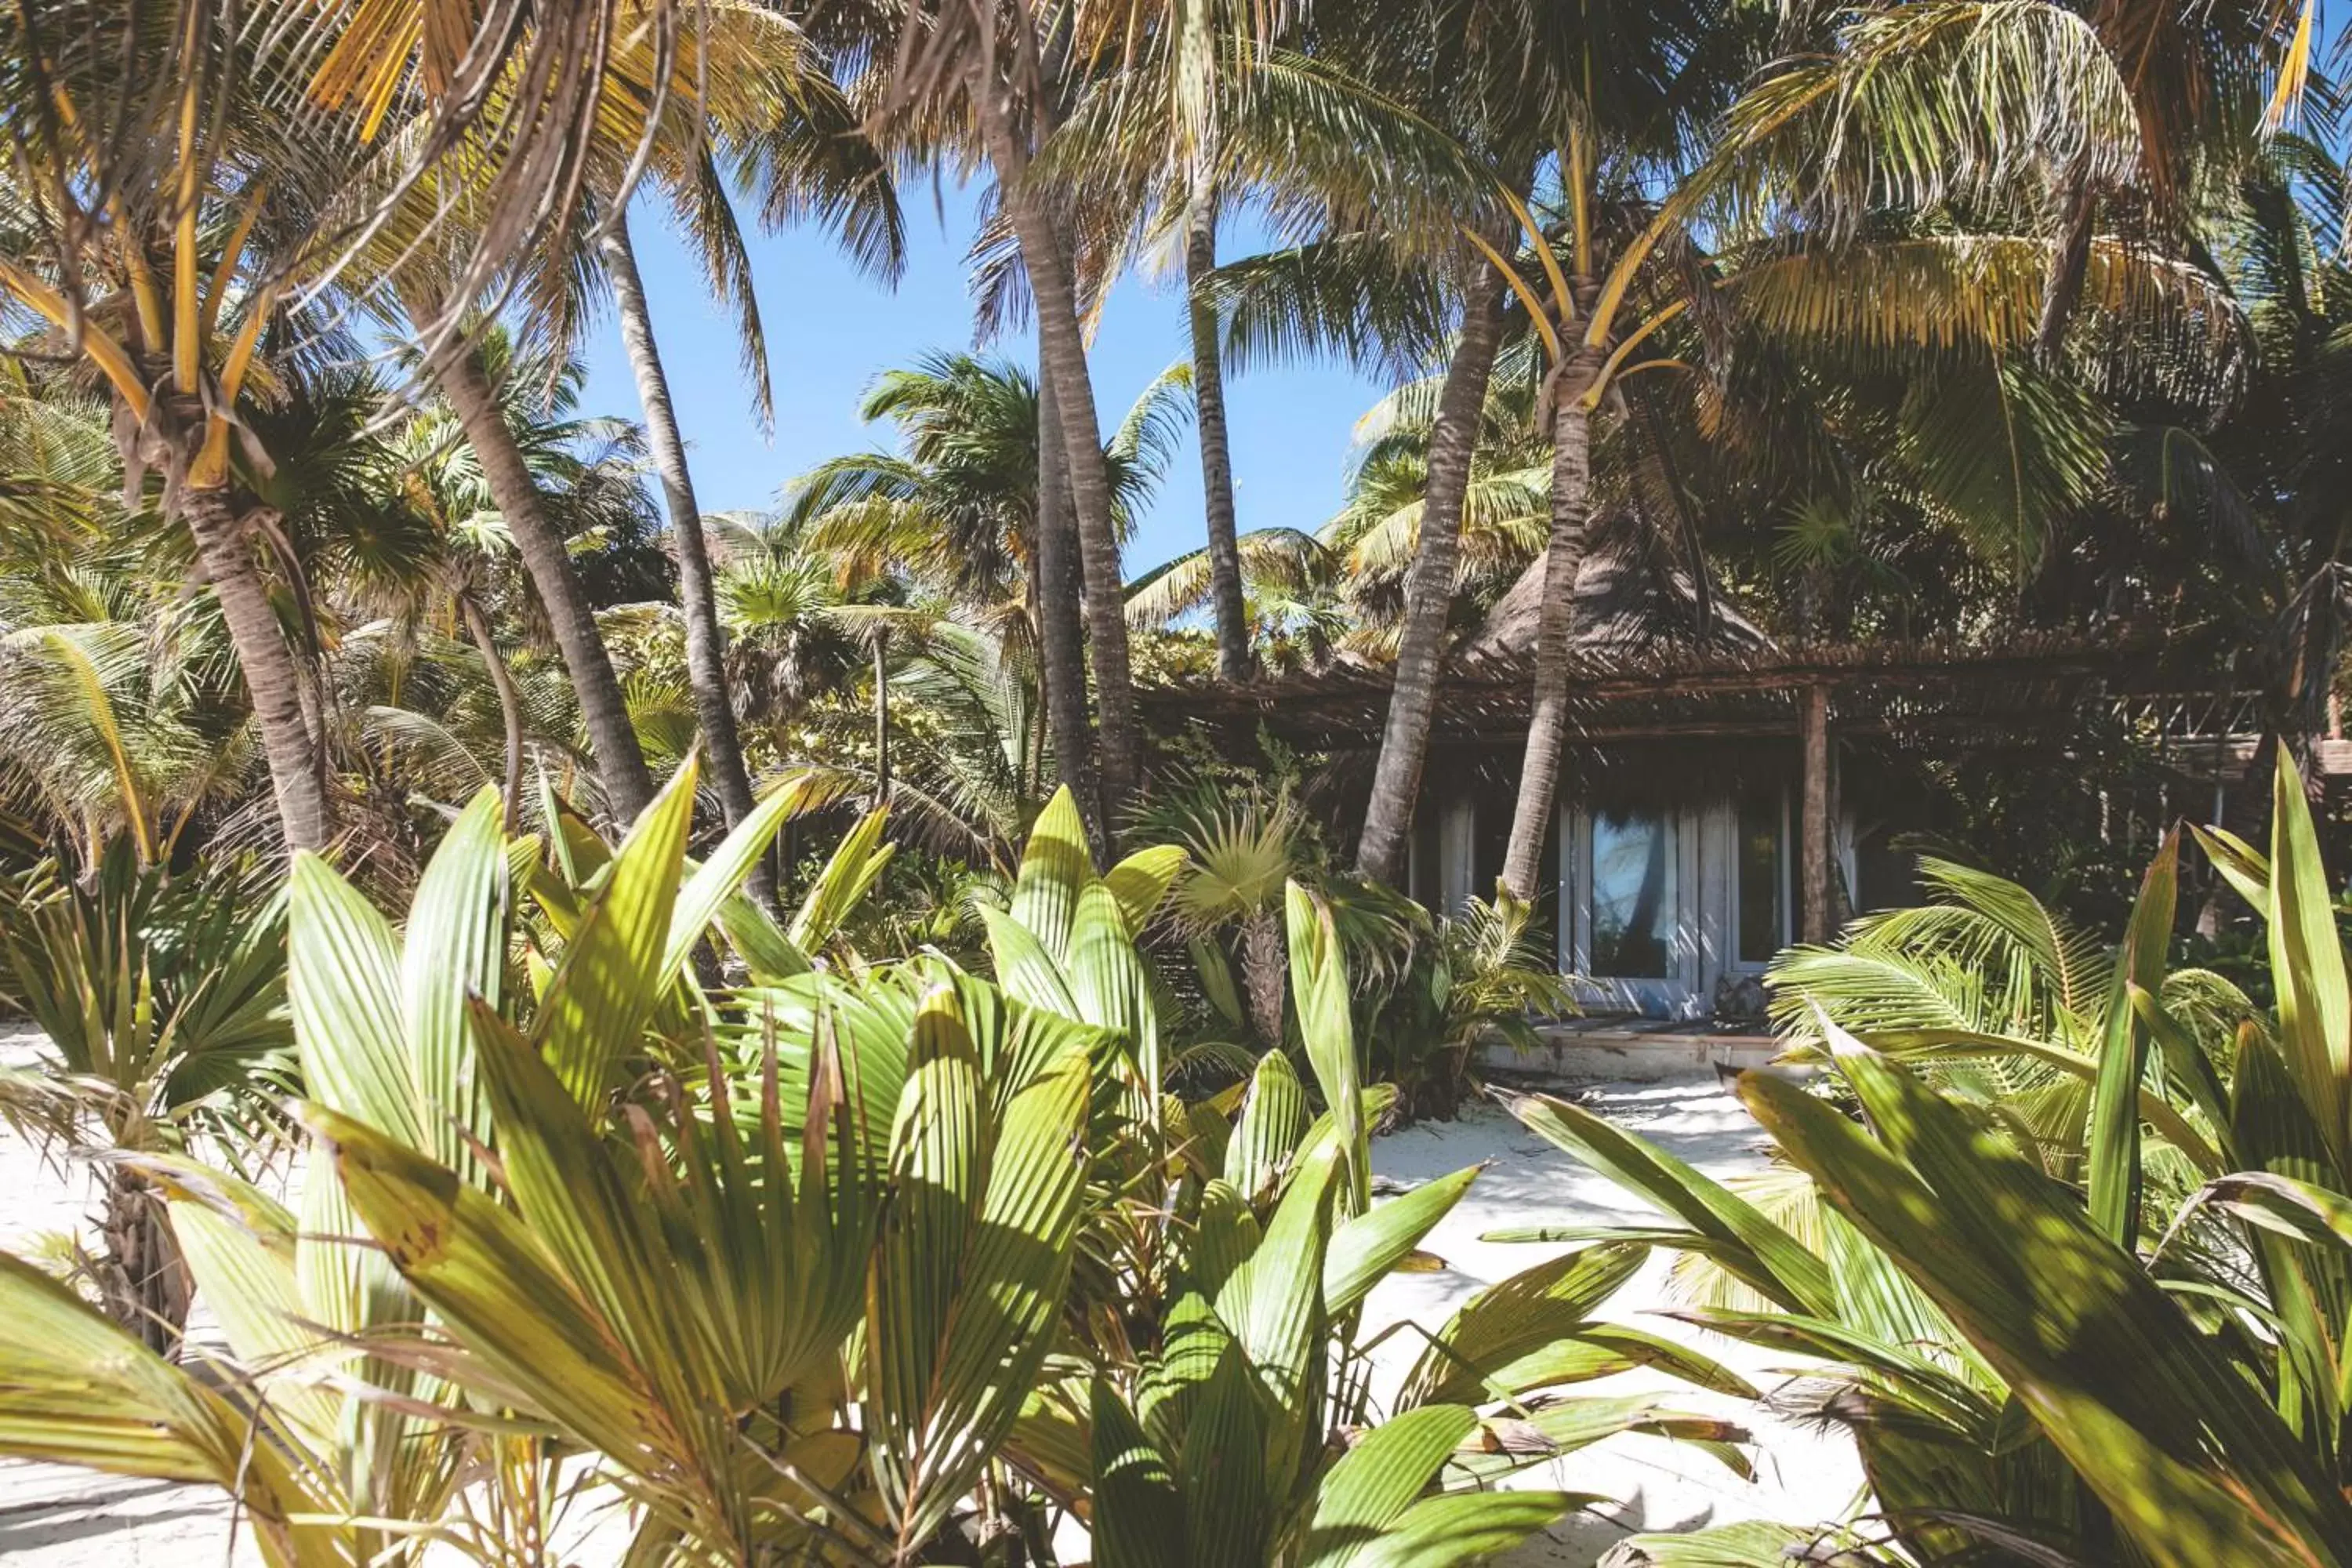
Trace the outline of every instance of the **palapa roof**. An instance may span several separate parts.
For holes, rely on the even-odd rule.
[[[1641,651],[1664,645],[1728,653],[1763,650],[1770,638],[1744,615],[1718,583],[1707,582],[1706,594],[1683,563],[1667,558],[1655,545],[1655,531],[1622,511],[1597,524],[1578,575],[1570,637],[1576,647],[1598,654],[1612,650]],[[1493,605],[1483,623],[1455,649],[1456,659],[1476,661],[1531,655],[1536,645],[1547,564],[1539,555]]]
[[[1841,733],[2015,740],[2071,729],[2094,706],[2112,715],[2129,699],[2143,711],[2158,711],[2185,695],[2227,689],[2227,674],[2198,652],[2168,645],[2162,636],[2116,627],[2101,634],[2031,632],[1978,643],[1942,640],[1803,641],[1773,639],[1714,585],[1703,603],[1688,573],[1641,542],[1656,534],[1621,517],[1601,527],[1579,574],[1571,661],[1571,746],[1714,738],[1786,738],[1796,734],[1800,694],[1816,683],[1829,688],[1832,726]],[[1263,726],[1295,745],[1337,752],[1378,748],[1392,685],[1392,667],[1350,655],[1313,671],[1224,683],[1207,679],[1182,679],[1139,692],[1143,704],[1162,725],[1195,722],[1241,740]],[[1450,654],[1433,721],[1437,747],[1502,747],[1522,742],[1527,726],[1542,573],[1538,560]]]

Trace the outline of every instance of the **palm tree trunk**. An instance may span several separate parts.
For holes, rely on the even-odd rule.
[[[1204,202],[1196,211],[1187,231],[1186,258],[1193,391],[1202,475],[1210,576],[1220,679],[1240,682],[1251,675],[1253,660],[1239,552],[1229,437],[1223,393],[1218,314],[1209,292],[1211,276],[1216,265],[1213,210]]]
[[[460,590],[456,598],[468,632],[481,652],[499,706],[504,743],[503,801],[503,829],[510,837],[519,827],[523,753],[522,715],[520,698],[508,666],[495,645],[493,627],[487,615],[470,593]]]
[[[103,1204],[100,1224],[104,1255],[98,1261],[100,1292],[109,1315],[153,1352],[176,1360],[193,1295],[193,1280],[174,1237],[162,1194],[146,1178],[128,1166],[106,1165],[102,1180]]]
[[[1039,626],[1039,658],[1058,775],[1076,800],[1099,864],[1108,852],[1096,752],[1096,736],[1088,707],[1076,534],[1068,504],[1066,461],[1059,434],[1058,401],[1051,369],[1041,364],[1039,381],[1039,442],[1034,565]]]
[[[2035,353],[2045,364],[2055,363],[2082,292],[2098,207],[2097,190],[2080,162],[2067,171],[2063,194],[2062,223],[2059,238],[2045,274],[2044,293],[2036,330]]]
[[[1504,282],[1493,269],[1482,267],[1472,276],[1461,333],[1449,364],[1428,447],[1428,474],[1423,514],[1410,574],[1391,699],[1357,857],[1358,868],[1365,876],[1394,885],[1402,876],[1433,719],[1459,562],[1461,521],[1488,384],[1501,339]]]
[[[315,739],[304,710],[302,677],[260,581],[245,529],[226,488],[190,488],[184,492],[182,508],[241,666],[260,730],[284,837],[289,849],[322,849],[332,834],[331,807],[323,784]]]
[[[1585,553],[1590,510],[1591,414],[1583,400],[1603,362],[1596,350],[1579,350],[1561,374],[1556,395],[1550,536],[1547,550],[1528,733],[1502,880],[1512,896],[1528,901],[1535,897],[1545,844],[1554,814],[1567,728],[1570,648],[1576,584]]]
[[[877,789],[875,805],[877,810],[887,804],[890,788],[889,706],[887,633],[877,633],[873,648],[874,703]]]
[[[570,560],[565,541],[552,523],[479,358],[471,350],[451,349],[435,364],[435,378],[459,420],[545,611],[583,719],[608,808],[617,825],[625,828],[651,801],[655,791],[617,676]],[[410,310],[413,319],[432,320],[438,314]]]
[[[1242,932],[1242,979],[1252,1026],[1267,1049],[1279,1050],[1283,1046],[1287,954],[1282,922],[1274,912],[1261,910],[1246,919]]]
[[[623,339],[645,413],[648,445],[668,511],[678,568],[688,681],[711,779],[729,828],[739,825],[756,806],[725,676],[725,638],[718,616],[714,576],[679,429],[625,215],[616,213],[600,242],[601,256],[617,303]],[[749,881],[761,902],[773,904],[775,880],[767,857],[762,856]]]
[[[1075,285],[1049,206],[1025,181],[1029,155],[1013,132],[1008,96],[1001,81],[984,80],[972,84],[982,131],[1031,287],[1037,321],[1041,365],[1053,379],[1066,462],[1068,500],[1075,521],[1100,726],[1100,774],[1106,812],[1115,814],[1127,804],[1140,776],[1140,746],[1130,665],[1122,564],[1113,522],[1113,500]]]

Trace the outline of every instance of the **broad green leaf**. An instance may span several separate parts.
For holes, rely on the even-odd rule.
[[[1070,953],[1071,931],[1081,890],[1097,878],[1092,855],[1074,796],[1066,785],[1059,787],[1034,825],[1018,871],[1009,912],[1013,920],[1028,930],[1057,964],[1066,965]]]
[[[1529,1490],[1455,1493],[1422,1500],[1352,1560],[1355,1568],[1452,1568],[1483,1560],[1518,1544],[1561,1518],[1585,1500],[1564,1492]]]
[[[407,1043],[425,1137],[424,1151],[471,1180],[485,1181],[466,1135],[487,1143],[491,1130],[475,1066],[467,1011],[469,994],[497,1008],[507,959],[507,860],[502,828],[503,806],[496,789],[485,786],[452,824],[419,881],[404,933],[402,974]]]
[[[1076,1019],[1082,1016],[1060,967],[1027,927],[1003,912],[983,905],[979,910],[989,942],[995,979],[1007,994],[1022,1002]]]
[[[1159,845],[1141,849],[1119,861],[1101,879],[1117,902],[1129,938],[1139,942],[1177,877],[1183,871],[1187,852],[1177,845]]]
[[[1156,1360],[1146,1360],[1138,1379],[1136,1414],[1162,1452],[1181,1455],[1193,1410],[1202,1392],[1225,1359],[1233,1337],[1207,1298],[1198,1290],[1187,1290],[1176,1298],[1167,1313],[1161,1353]]]
[[[2274,784],[2270,919],[2271,976],[2276,992],[2281,1048],[2285,1061],[2331,1147],[2342,1157],[2352,1142],[2352,1005],[2327,879],[2299,773],[2291,756],[2282,750]]]
[[[2189,829],[2217,871],[2252,909],[2266,915],[2271,906],[2270,879],[2271,869],[2268,858],[2241,837],[2217,826],[2209,828],[2191,824]]]
[[[272,1440],[251,1441],[252,1426],[245,1414],[184,1371],[165,1362],[52,1279],[11,1254],[0,1253],[0,1456],[91,1468],[115,1475],[215,1485],[237,1496],[269,1562],[290,1565],[334,1562],[335,1542],[327,1530],[290,1522],[328,1510],[328,1500],[308,1491]]]
[[[1886,1145],[1801,1090],[1754,1073],[1741,1079],[1741,1094],[1788,1155],[1811,1174],[1828,1199],[1897,1260],[1994,1365],[2047,1436],[2154,1558],[2164,1563],[2274,1561],[2282,1541],[2352,1542],[2352,1511],[2312,1469],[2291,1436],[2252,1388],[2221,1363],[2176,1304],[2144,1274],[2137,1259],[2098,1234],[2074,1201],[1992,1130],[1974,1123],[1895,1064],[1839,1033],[1831,1036],[1840,1063]],[[2259,1500],[2231,1523],[2211,1505],[2229,1488]],[[2154,1531],[2154,1521],[2176,1517],[2171,1535]]]
[[[779,791],[760,801],[693,874],[679,891],[672,915],[664,961],[667,973],[676,974],[684,967],[710,924],[719,918],[746,879],[752,873],[795,801],[790,792]]]
[[[1709,1256],[1769,1298],[1790,1308],[1834,1317],[1834,1293],[1823,1262],[1749,1204],[1664,1151],[1578,1107],[1548,1096],[1525,1096],[1510,1101],[1511,1112],[1532,1131],[1717,1243]]]
[[[426,1146],[403,1028],[398,945],[383,916],[324,860],[306,853],[297,855],[292,869],[289,935],[289,1000],[305,1085],[317,1101],[382,1129],[414,1147]]]
[[[1421,1355],[1397,1397],[1397,1409],[1436,1404],[1476,1404],[1497,1396],[1490,1385],[1502,1369],[1548,1346],[1582,1323],[1639,1268],[1649,1248],[1634,1242],[1594,1246],[1546,1261],[1480,1291],[1459,1308]]]
[[[1419,1499],[1460,1444],[1476,1428],[1473,1411],[1461,1405],[1433,1405],[1405,1412],[1377,1426],[1335,1465],[1320,1484],[1304,1549],[1306,1568],[1351,1568],[1369,1546]]]
[[[478,1006],[473,1019],[479,1057],[500,1137],[499,1151],[508,1187],[524,1221],[667,1406],[678,1411],[720,1400],[714,1376],[696,1354],[671,1297],[671,1261],[654,1215],[635,1193],[639,1179],[615,1160],[557,1073],[504,1021]]]
[[[358,1214],[390,1261],[462,1339],[525,1403],[554,1420],[577,1439],[617,1458],[637,1456],[655,1426],[649,1399],[605,1328],[519,1217],[446,1169],[331,1109],[310,1105],[301,1112]]]
[[[2237,1161],[2226,1090],[2201,1045],[2165,1007],[2158,997],[2135,985],[2126,986],[2129,1005],[2160,1054],[2165,1079],[2173,1085],[2201,1112],[2219,1143],[2212,1152],[2218,1162],[2226,1163]]]
[[[1876,1374],[1874,1387],[1952,1426],[1990,1427],[2000,1415],[1998,1400],[1908,1344],[1890,1344],[1848,1324],[1785,1312],[1746,1313],[1721,1310],[1686,1310],[1671,1315],[1739,1342],[1837,1364],[1861,1367]]]
[[[1277,1474],[1286,1473],[1300,1454],[1323,1368],[1323,1327],[1327,1320],[1321,1294],[1339,1165],[1336,1156],[1325,1155],[1301,1167],[1276,1210],[1255,1251],[1229,1276],[1216,1296],[1217,1314],[1230,1331],[1280,1421],[1267,1431],[1266,1463]]]
[[[735,893],[720,902],[716,919],[730,942],[743,960],[755,984],[776,984],[809,973],[813,966],[807,955],[794,946],[772,914],[745,895]]]
[[[2140,1102],[2147,1038],[2129,1001],[2133,987],[2151,995],[2160,994],[2174,917],[2177,886],[2178,831],[2168,834],[2145,876],[2104,1007],[2105,1031],[2087,1134],[2089,1209],[2099,1230],[2129,1249],[2138,1234],[2142,1166],[2139,1152]]]
[[[614,858],[607,878],[570,941],[535,1021],[533,1041],[568,1091],[584,1107],[600,1103],[674,973],[665,963],[694,799],[697,769],[689,760],[639,817]]]
[[[1182,1494],[1168,1460],[1152,1443],[1107,1380],[1098,1378],[1093,1384],[1091,1405],[1093,1422],[1093,1561],[1097,1568],[1191,1568],[1185,1540],[1185,1512]]]
[[[1181,1472],[1186,1510],[1185,1534],[1193,1563],[1260,1563],[1272,1556],[1275,1499],[1288,1488],[1289,1471],[1284,1455],[1295,1461],[1297,1447],[1268,1430],[1268,1417],[1276,1414],[1260,1393],[1247,1358],[1238,1343],[1227,1343],[1194,1401],[1182,1445]]]
[[[869,812],[835,848],[808,892],[784,934],[793,947],[804,953],[822,948],[855,910],[895,855],[896,847],[879,842],[888,819],[886,809]]]
[[[1065,969],[1080,1018],[1120,1036],[1132,1060],[1139,1092],[1157,1096],[1160,1068],[1157,1019],[1143,963],[1108,887],[1098,879],[1085,886],[1077,895]]]
[[[1744,1521],[1687,1532],[1647,1533],[1628,1537],[1618,1549],[1629,1568],[1787,1568],[1794,1553],[1810,1552],[1828,1540],[1832,1545],[1841,1540],[1841,1532],[1815,1522],[1785,1524],[1764,1521]]]
[[[1361,1073],[1354,1036],[1347,977],[1331,911],[1320,899],[1295,882],[1287,883],[1286,906],[1293,997],[1306,1053],[1330,1116],[1344,1164],[1339,1214],[1342,1218],[1360,1214],[1370,1205],[1369,1129],[1361,1100]]]
[[[2316,1185],[2263,1173],[2240,1173],[2208,1184],[2190,1201],[2191,1205],[2210,1203],[2254,1225],[2311,1243],[2352,1248],[2352,1199]]]
[[[2100,1058],[2036,1037],[1955,1028],[1913,1029],[1873,1031],[1869,1046],[1906,1063],[2014,1056],[2047,1067],[2095,1087],[2100,1071]],[[2143,1085],[2138,1090],[2137,1115],[2165,1140],[2204,1171],[2218,1174],[2225,1168],[2220,1153],[2209,1139],[2161,1094]]]
[[[1528,1353],[1484,1366],[1486,1386],[1515,1398],[1540,1390],[1611,1376],[1642,1366],[1667,1373],[1685,1383],[1737,1398],[1756,1399],[1759,1392],[1738,1374],[1691,1347],[1637,1329],[1608,1322],[1578,1321],[1559,1331],[1559,1337]]]
[[[1278,1051],[1261,1057],[1225,1150],[1223,1179],[1254,1206],[1276,1193],[1298,1156],[1298,1147],[1309,1122],[1304,1089],[1287,1058]]]
[[[2352,1373],[2352,1358],[2347,1355],[2347,1319],[2352,1319],[2352,1259],[2335,1249],[2293,1244],[2267,1228],[2254,1228],[2248,1236],[2264,1267],[2272,1304],[2278,1315],[2283,1352],[2279,1363],[2282,1408],[2318,1413],[2346,1408],[2352,1399],[2344,1384]],[[2325,1130],[2279,1051],[2251,1020],[2239,1031],[2230,1124],[2233,1147],[2245,1168],[2269,1176],[2342,1194],[2347,1178]]]
[[[270,1398],[311,1444],[324,1447],[334,1439],[340,1404],[302,1377],[279,1377],[284,1371],[307,1372],[306,1361],[342,1359],[339,1353],[320,1358],[321,1335],[309,1324],[316,1318],[302,1298],[296,1273],[296,1221],[290,1213],[246,1183],[186,1160],[142,1164],[168,1197],[172,1226],[200,1296],[214,1315],[236,1361],[261,1384]]]
[[[1195,1226],[1187,1277],[1192,1287],[1213,1299],[1234,1271],[1255,1251],[1262,1238],[1261,1228],[1250,1204],[1230,1183],[1215,1179],[1203,1185]]]
[[[1335,1317],[1350,1310],[1408,1257],[1453,1208],[1484,1167],[1472,1166],[1423,1184],[1341,1224],[1332,1237],[1325,1263],[1324,1284],[1325,1310]]]
[[[1047,1349],[1069,1272],[1086,1163],[1082,1139],[1089,1090],[1085,1056],[1067,1050],[1014,1096],[994,1126],[977,1055],[949,986],[927,995],[916,1023],[915,1067],[903,1092],[893,1140],[893,1191],[869,1286],[868,1355],[875,1468],[902,1547],[926,1540],[958,1505],[1019,1413]]]

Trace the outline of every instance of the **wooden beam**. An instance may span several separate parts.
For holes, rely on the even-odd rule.
[[[1825,942],[1831,939],[1831,847],[1832,817],[1829,774],[1828,686],[1818,682],[1804,689],[1799,714],[1801,759],[1801,940],[1811,944]]]

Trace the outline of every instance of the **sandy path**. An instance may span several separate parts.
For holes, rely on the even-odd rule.
[[[1443,1272],[1391,1278],[1369,1300],[1366,1321],[1375,1327],[1408,1317],[1434,1331],[1467,1295],[1559,1249],[1482,1242],[1482,1232],[1528,1224],[1596,1224],[1641,1213],[1637,1205],[1493,1109],[1475,1106],[1457,1122],[1412,1127],[1377,1142],[1375,1173],[1403,1187],[1484,1161],[1489,1166],[1426,1246],[1448,1262]],[[1571,1520],[1507,1559],[1517,1568],[1588,1564],[1631,1529],[1666,1529],[1756,1517],[1817,1520],[1839,1513],[1853,1494],[1859,1476],[1850,1451],[1803,1433],[1760,1425],[1757,1483],[1745,1484],[1707,1457],[1654,1438],[1622,1437],[1525,1473],[1513,1483],[1609,1495],[1619,1506]],[[227,1505],[208,1489],[118,1479],[51,1467],[0,1460],[0,1555],[14,1568],[236,1568],[259,1562],[247,1539],[230,1543]],[[1596,1107],[1717,1177],[1760,1167],[1760,1134],[1738,1105],[1708,1079],[1598,1087],[1586,1091]],[[22,1251],[44,1234],[74,1234],[93,1205],[85,1172],[50,1167],[26,1144],[0,1130],[0,1248]],[[1664,1303],[1664,1261],[1655,1258],[1609,1307],[1606,1316],[1691,1338],[1694,1332],[1640,1314]],[[1676,1405],[1756,1424],[1753,1412],[1735,1402],[1684,1390]],[[1419,1344],[1398,1334],[1381,1355],[1388,1378],[1401,1380]],[[1589,1386],[1600,1394],[1675,1387],[1667,1378],[1638,1373]],[[35,1038],[0,1032],[0,1062],[28,1063]],[[1759,1357],[1716,1339],[1708,1352],[1752,1374],[1763,1369]]]

